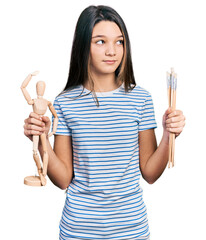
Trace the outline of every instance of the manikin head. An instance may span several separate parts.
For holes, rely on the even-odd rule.
[[[36,91],[38,96],[43,97],[45,90],[45,88],[46,86],[44,81],[38,81],[36,85]]]

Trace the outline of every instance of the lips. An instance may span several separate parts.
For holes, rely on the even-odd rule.
[[[108,64],[113,64],[118,60],[104,60],[102,61]]]

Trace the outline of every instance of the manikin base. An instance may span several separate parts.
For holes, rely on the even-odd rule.
[[[43,185],[39,176],[29,176],[24,178],[24,183],[25,185],[34,186],[42,186],[46,185],[46,182],[45,182]],[[44,180],[46,181],[46,179]]]

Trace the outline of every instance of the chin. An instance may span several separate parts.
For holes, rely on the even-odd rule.
[[[108,67],[104,69],[103,68],[101,72],[105,74],[110,74],[115,73],[115,72],[117,68],[118,67],[111,66],[109,67]]]
[[[96,74],[101,75],[114,74],[119,65],[118,66],[116,65],[117,66],[112,65],[114,66],[107,65],[109,66],[106,66],[98,68],[94,68],[92,69]]]

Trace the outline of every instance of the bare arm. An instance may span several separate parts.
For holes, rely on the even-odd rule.
[[[47,146],[49,158],[48,165],[47,174],[51,181],[58,187],[62,189],[66,189],[68,187],[72,180],[73,176],[73,161],[72,144],[72,140],[71,136],[62,136],[59,135],[55,136],[54,144],[54,146],[53,150],[48,139],[47,140]],[[39,151],[42,157],[43,157],[43,151],[41,143],[39,146]]]
[[[160,143],[158,147],[157,146],[156,138],[155,136],[154,129],[151,129],[139,132],[139,143],[140,165],[140,169],[143,177],[148,183],[152,184],[161,176],[167,165],[168,160],[169,142],[169,132],[173,132],[178,136],[182,131],[185,124],[185,118],[182,112],[178,110],[167,110],[163,117],[163,129],[164,129],[162,138]]]
[[[24,96],[29,105],[32,105],[34,103],[29,94],[27,90],[26,89],[26,88],[30,81],[33,75],[34,76],[38,74],[38,72],[34,72],[34,73],[28,75],[24,81],[23,82],[21,86],[21,89]]]
[[[72,140],[71,136],[64,136],[56,135],[54,141],[54,148],[53,150],[48,139],[47,140],[47,145],[49,158],[48,165],[47,173],[52,182],[58,187],[62,189],[66,189],[69,185],[72,180],[73,176],[73,157]],[[32,135],[40,135],[44,132],[48,134],[50,127],[51,123],[48,117],[44,116],[41,119],[37,113],[31,113],[29,117],[25,121],[24,130],[24,134],[32,141]],[[41,143],[39,143],[39,151],[42,157],[43,155],[43,149]]]
[[[169,145],[163,138],[161,141],[158,147],[157,146],[156,138],[155,136],[154,129],[148,129],[150,130],[141,131],[139,134],[139,139],[140,167],[142,174],[143,178],[149,183],[151,184],[153,183],[160,177],[164,170],[167,164],[168,160],[168,153]]]

